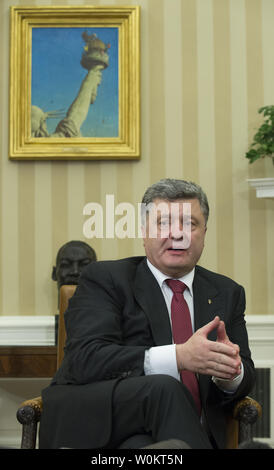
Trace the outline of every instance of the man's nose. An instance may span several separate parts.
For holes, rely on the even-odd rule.
[[[181,240],[183,239],[184,235],[183,229],[183,225],[180,221],[176,221],[176,222],[171,223],[170,228],[170,236],[172,239]]]
[[[172,245],[174,248],[187,249],[190,247],[191,243],[191,226],[188,224],[182,225],[184,224],[177,224],[177,226],[175,225],[172,229],[170,235],[173,245]]]

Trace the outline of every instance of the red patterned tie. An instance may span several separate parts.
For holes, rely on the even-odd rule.
[[[193,333],[189,309],[183,293],[187,286],[179,280],[167,279],[166,282],[173,292],[173,295],[171,305],[171,314],[173,338],[175,344],[181,344],[186,342]],[[201,406],[198,382],[196,375],[192,371],[183,370],[181,373],[181,379],[191,393],[196,404],[199,414],[201,413]]]

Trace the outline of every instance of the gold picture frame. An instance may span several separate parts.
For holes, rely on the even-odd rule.
[[[46,6],[28,7],[12,6],[11,11],[10,44],[10,105],[9,128],[9,158],[17,160],[81,160],[138,159],[140,155],[140,6],[119,7],[89,6]]]

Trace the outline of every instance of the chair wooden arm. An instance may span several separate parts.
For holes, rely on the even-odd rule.
[[[245,397],[245,398],[236,403],[230,416],[227,426],[227,448],[234,448],[244,441],[251,439],[251,427],[262,414],[262,409],[260,403],[249,397]],[[40,420],[43,405],[41,396],[32,399],[24,401],[20,406],[17,412],[17,419],[23,426],[21,448],[24,449],[34,449],[36,445],[37,425]]]
[[[250,440],[252,436],[251,432],[252,426],[257,420],[261,415],[262,412],[261,405],[253,399],[249,397],[246,397],[236,402],[233,408],[229,413],[227,417],[226,436],[226,449],[234,449],[238,447],[238,445],[247,440]]]
[[[40,420],[42,409],[42,397],[41,396],[28,400],[27,400],[22,403],[17,411],[17,417],[18,421],[22,424],[22,432],[21,449],[34,449],[36,445],[37,425]]]
[[[239,421],[243,421],[247,424],[254,424],[257,420],[262,414],[262,408],[260,404],[255,400],[247,396],[243,399],[237,402],[233,410],[233,418],[239,420]]]
[[[239,422],[239,433],[238,440],[239,444],[252,438],[251,430],[253,425],[258,419],[262,414],[262,408],[260,404],[255,400],[247,396],[243,399],[237,402],[233,410],[233,418]]]
[[[23,425],[22,432],[21,448],[26,449],[34,449],[36,445],[37,425],[40,420],[42,409],[42,397],[38,397],[25,401],[22,403],[17,411],[17,420]],[[64,313],[68,306],[68,301],[73,295],[77,286],[75,285],[63,285],[60,290],[59,320],[58,340],[57,357],[57,368],[59,367],[62,361],[64,352],[64,348],[66,336],[64,318]]]

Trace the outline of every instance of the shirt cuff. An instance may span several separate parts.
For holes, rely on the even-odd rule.
[[[217,378],[219,377],[212,377],[212,381],[216,384],[216,386],[224,392],[227,393],[235,393],[237,390],[239,386],[242,381],[244,374],[244,368],[242,363],[241,366],[241,373],[233,379],[232,380]]]
[[[159,374],[163,374],[170,375],[180,381],[180,375],[178,371],[176,357],[176,347],[175,343],[170,345],[158,346],[152,347],[145,351],[144,369],[145,375]]]

